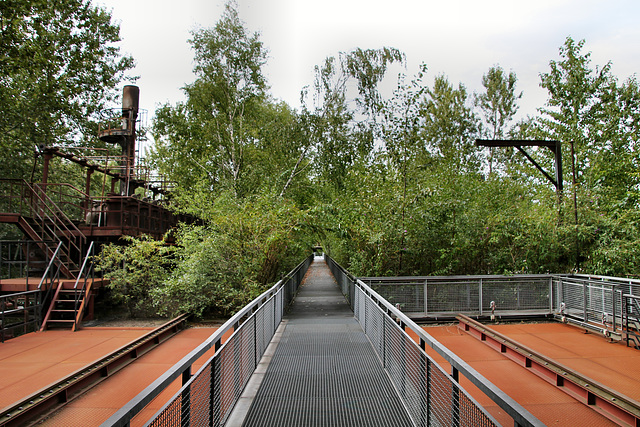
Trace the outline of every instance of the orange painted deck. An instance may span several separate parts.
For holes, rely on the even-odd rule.
[[[76,332],[57,330],[52,330],[40,333],[31,333],[0,343],[0,408],[4,408],[55,382],[149,332],[152,328],[85,328]]]
[[[98,426],[187,354],[214,333],[217,328],[191,328],[183,331],[112,376],[93,388],[58,411],[44,421],[41,425],[46,426],[76,427]],[[131,426],[142,425],[156,413],[180,388],[180,377],[145,408],[132,422]],[[213,348],[199,359],[193,366],[194,374],[213,354]]]
[[[457,325],[424,327],[424,330],[462,358],[480,373],[547,425],[568,426],[603,426],[616,425],[608,419],[574,399],[536,375],[517,364],[472,336],[459,329]],[[488,325],[497,331],[633,399],[637,400],[640,393],[640,351],[630,348],[618,343],[611,343],[599,336],[585,333],[581,330],[571,326],[557,323],[523,324]],[[461,376],[461,385],[503,425],[510,425],[513,421],[467,380]],[[428,347],[429,355],[449,373],[451,368],[444,359]]]
[[[0,407],[5,407],[91,363],[154,329],[150,328],[110,328],[90,327],[75,332],[63,331],[47,331],[43,333],[31,333],[0,344]],[[41,425],[56,426],[98,426],[178,361],[215,332],[218,328],[188,328],[113,375],[47,418]],[[131,425],[141,425],[157,411],[179,388],[179,378],[143,411]],[[212,350],[194,364],[194,372],[213,354]]]

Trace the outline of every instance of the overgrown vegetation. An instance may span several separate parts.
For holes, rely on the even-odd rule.
[[[514,123],[522,93],[517,90],[517,76],[496,64],[480,77],[485,91],[471,94],[463,83],[450,82],[446,75],[430,76],[426,63],[414,73],[400,73],[394,93],[385,99],[378,90],[382,82],[393,78],[387,70],[405,63],[405,56],[394,48],[358,49],[328,58],[316,68],[316,78],[300,93],[305,105],[298,111],[270,96],[262,69],[268,55],[258,35],[247,31],[231,1],[215,27],[193,32],[196,80],[185,87],[186,102],[160,107],[153,123],[155,167],[177,183],[175,198],[181,210],[201,217],[206,226],[185,226],[175,232],[175,245],[170,247],[143,238],[106,247],[100,260],[111,278],[114,295],[128,303],[132,312],[176,313],[184,310],[201,316],[230,314],[262,291],[307,254],[313,244],[320,243],[339,262],[358,275],[402,275],[570,272],[635,276],[640,262],[638,143],[640,135],[640,93],[634,76],[621,83],[611,74],[611,65],[593,66],[584,42],[568,38],[541,77],[541,86],[548,91],[548,100],[535,116]],[[477,138],[561,140],[565,188],[562,195],[520,152],[510,148],[483,149],[474,145]],[[546,148],[527,147],[528,155],[552,174],[554,154]],[[16,134],[26,145],[32,138]]]

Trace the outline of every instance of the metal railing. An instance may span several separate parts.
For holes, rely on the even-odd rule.
[[[360,279],[392,304],[399,304],[402,311],[413,317],[453,317],[459,313],[482,316],[492,311],[492,306],[505,315],[509,312],[547,314],[553,313],[555,304],[552,279],[552,275],[516,275],[512,276],[492,275],[483,276],[442,276],[420,277],[364,277]]]
[[[182,377],[182,388],[173,397],[146,425],[155,426],[207,425],[216,426],[224,425],[247,382],[254,371],[282,319],[285,308],[292,300],[313,258],[309,256],[281,280],[237,313],[222,326],[203,343],[187,355],[106,421],[101,426],[127,426],[136,415],[178,377]],[[213,346],[215,354],[192,376],[192,365]],[[223,337],[229,330],[234,332],[224,343]]]
[[[11,179],[0,179],[0,191],[6,198],[1,207],[10,213],[20,215],[18,222],[25,233],[34,239],[42,240],[41,248],[43,252],[51,251],[49,247],[45,245],[43,241],[65,241],[63,250],[66,275],[74,277],[71,271],[76,269],[74,254],[81,254],[83,246],[86,242],[86,237],[69,217],[47,194],[47,185],[30,183],[25,180]]]
[[[499,425],[458,383],[460,373],[499,406],[503,411],[513,419],[515,426],[539,426],[544,425],[520,405],[490,382],[464,361],[428,334],[408,317],[361,280],[354,277],[326,255],[327,262],[343,293],[348,299],[356,316],[380,357],[414,422],[418,426],[460,425],[479,426]],[[426,352],[427,344],[451,364],[451,374],[447,374]],[[408,328],[419,337],[419,345],[407,333]]]
[[[40,247],[44,244],[51,247],[59,242],[52,241],[16,240],[12,241],[0,241],[0,280],[20,278],[25,278],[27,287],[34,277],[38,277],[37,282],[49,263],[51,258],[49,251],[42,251]]]
[[[28,280],[25,285],[27,290],[20,292],[0,295],[0,342],[4,343],[7,338],[13,337],[14,330],[22,334],[39,330],[43,317],[44,308],[47,307],[51,299],[52,290],[59,279],[60,275],[60,263],[59,256],[63,242],[60,242],[49,261],[36,289],[32,290],[28,290]]]
[[[95,279],[95,270],[93,261],[95,254],[95,250],[94,241],[92,241],[88,249],[81,267],[78,277],[75,282],[74,287],[74,295],[73,314],[75,321],[71,330],[75,331],[80,322],[81,322],[90,292]]]
[[[608,337],[615,335],[625,340],[628,333],[638,333],[635,323],[629,329],[625,324],[625,319],[623,295],[640,297],[640,281],[628,279],[603,276],[583,275],[572,275],[570,276],[553,276],[555,294],[555,298],[558,303],[555,314],[563,320],[598,332]]]
[[[458,314],[465,314],[469,316],[551,315],[607,335],[622,334],[628,329],[623,326],[623,294],[640,296],[640,280],[590,275],[547,275],[479,276],[386,277],[364,277],[360,279],[392,304],[399,305],[400,310],[412,318],[441,318],[454,317]]]
[[[640,349],[640,296],[625,294],[624,293],[622,297],[623,307],[622,311],[623,317],[622,325],[626,332],[626,340],[627,346],[633,345],[635,348]]]

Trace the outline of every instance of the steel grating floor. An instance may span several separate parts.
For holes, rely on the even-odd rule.
[[[413,425],[372,347],[350,309],[324,260],[315,259],[287,317],[288,323],[243,425],[248,427],[257,426],[409,426]]]

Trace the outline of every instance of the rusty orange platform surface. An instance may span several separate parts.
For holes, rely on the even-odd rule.
[[[640,402],[640,351],[617,342],[611,342],[596,333],[587,333],[583,330],[575,327],[558,323],[539,324],[497,325],[491,327],[496,331],[504,334],[535,351],[542,353],[554,360],[571,369],[581,373],[598,382],[632,399]]]
[[[152,328],[85,328],[76,332],[54,330],[28,334],[0,343],[0,408],[4,408],[80,369],[149,332]]]
[[[515,400],[546,425],[569,426],[607,426],[616,424],[568,395],[488,346],[481,341],[459,329],[456,325],[424,327],[424,330],[468,363],[482,375]],[[557,323],[519,324],[487,325],[499,332],[611,388],[636,400],[640,390],[640,351],[630,348],[618,343],[611,343],[602,337],[584,332],[574,327]],[[488,398],[461,375],[460,384],[503,425],[513,424],[512,420]],[[428,354],[449,373],[450,365],[440,356],[428,347]]]
[[[189,328],[176,335],[120,371],[94,387],[86,393],[69,403],[40,424],[44,426],[78,427],[97,426],[101,424],[176,363],[215,332],[218,328]],[[132,426],[142,425],[156,413],[180,388],[181,381],[179,377],[140,413],[131,423]],[[191,367],[194,374],[213,354],[212,348]]]

